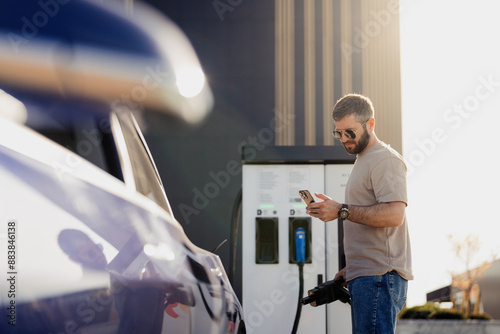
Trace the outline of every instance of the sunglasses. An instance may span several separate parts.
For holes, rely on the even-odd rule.
[[[367,122],[366,120],[356,131],[350,129],[342,130],[334,130],[332,134],[336,139],[341,140],[343,133],[349,139],[355,139],[357,131],[358,131],[363,127],[364,127]]]

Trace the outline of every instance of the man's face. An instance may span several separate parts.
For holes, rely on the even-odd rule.
[[[90,269],[99,270],[105,270],[107,266],[107,261],[105,256],[100,245],[98,245],[89,240],[89,241],[80,245],[77,250],[77,261],[81,263],[85,267]]]
[[[335,123],[335,128],[342,133],[340,140],[342,144],[348,153],[352,155],[358,154],[362,152],[367,146],[370,140],[371,136],[367,130],[366,125],[355,120],[355,115],[350,115],[336,122]],[[345,130],[352,130],[348,133],[354,133],[355,138],[353,139],[348,137]]]

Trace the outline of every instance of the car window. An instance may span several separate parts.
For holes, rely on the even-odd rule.
[[[102,104],[93,102],[68,99],[55,99],[48,96],[42,96],[38,94],[15,91],[10,91],[11,95],[24,105],[26,117],[20,122],[58,144],[75,153],[119,179],[123,180],[109,121],[109,108]]]

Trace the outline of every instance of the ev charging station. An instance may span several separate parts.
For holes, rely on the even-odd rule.
[[[248,333],[291,333],[296,316],[299,299],[307,295],[307,291],[326,281],[332,280],[337,272],[345,266],[343,254],[343,226],[338,224],[337,220],[325,223],[308,215],[305,209],[305,205],[299,194],[299,190],[307,189],[312,193],[324,193],[340,202],[344,200],[346,184],[355,158],[347,154],[342,146],[274,146],[265,148],[245,147],[243,151],[242,250],[242,299]],[[316,307],[308,305],[302,306],[297,333],[351,333],[350,305],[336,302]],[[305,241],[303,260],[303,294],[299,296],[299,272],[297,247],[301,244]]]

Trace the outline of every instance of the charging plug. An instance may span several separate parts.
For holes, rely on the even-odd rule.
[[[312,263],[312,244],[311,240],[312,232],[311,220],[310,217],[290,217],[289,220],[288,232],[289,248],[288,247],[289,255],[289,264],[308,263]]]
[[[296,258],[296,262],[299,263],[304,263],[306,258],[306,237],[304,228],[300,227],[295,230],[295,236]]]

